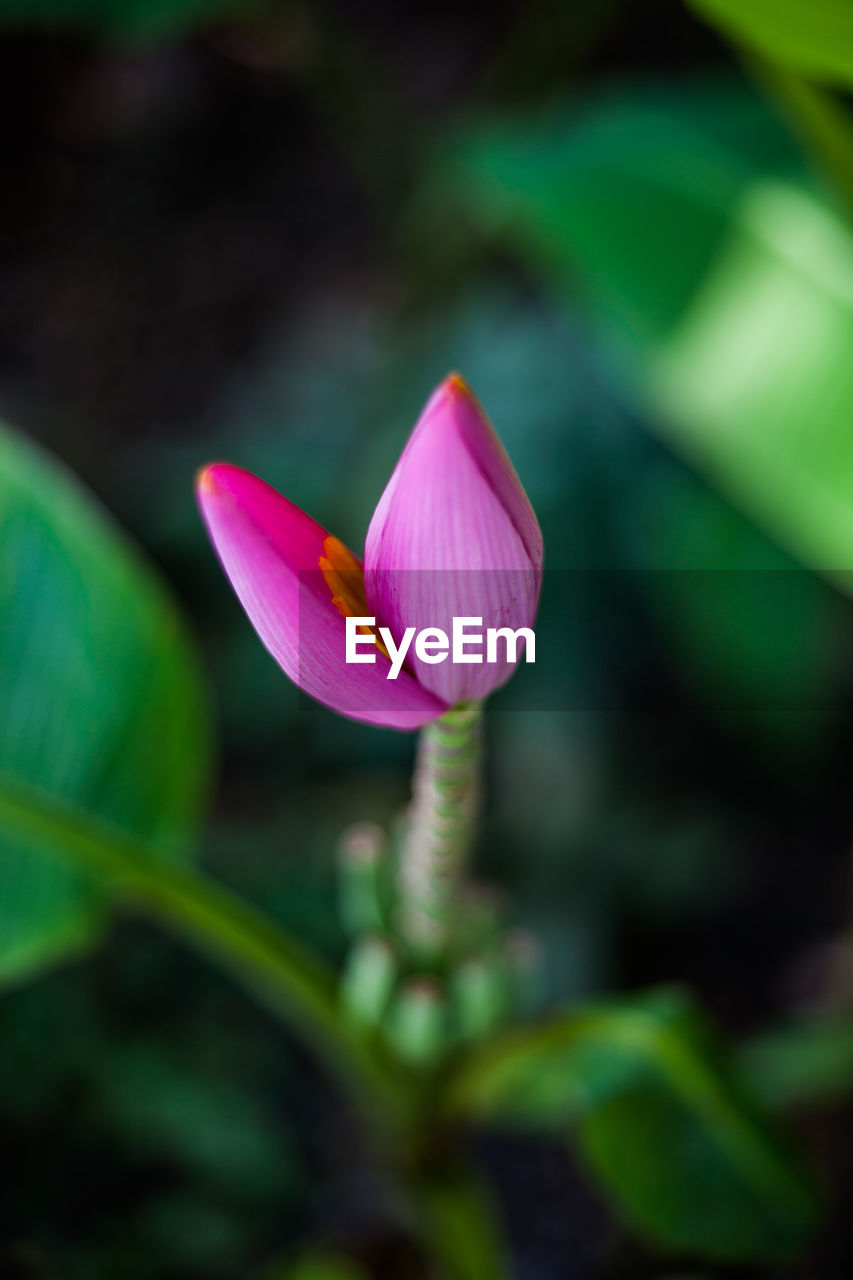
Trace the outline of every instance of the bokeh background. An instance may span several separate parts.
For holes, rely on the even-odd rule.
[[[300,698],[259,645],[218,569],[194,508],[193,472],[215,457],[252,468],[354,546],[428,392],[452,368],[464,373],[495,422],[540,517],[549,565],[538,636],[560,649],[546,697],[523,670],[488,711],[488,801],[478,867],[512,897],[514,916],[543,942],[542,1004],[673,980],[692,985],[728,1035],[740,1040],[804,1010],[843,1006],[837,947],[850,921],[853,610],[846,598],[843,502],[853,502],[853,251],[839,188],[764,75],[675,0],[564,5],[347,2],[216,4],[209,0],[2,0],[0,17],[0,413],[75,470],[168,578],[194,633],[211,689],[220,763],[202,850],[205,866],[336,960],[344,946],[333,903],[333,853],[340,830],[363,817],[389,821],[406,801],[413,739],[348,723]],[[312,1240],[342,1241],[388,1280],[418,1273],[346,1108],[311,1058],[213,970],[144,923],[115,922],[99,949],[5,990],[0,1003],[1,1274],[6,1277],[148,1280],[272,1276]],[[684,1271],[626,1232],[561,1145],[490,1136],[480,1153],[505,1213],[520,1275],[529,1280],[674,1276]],[[797,1121],[831,1188],[828,1221],[809,1258],[784,1275],[848,1276],[851,1119],[841,1086]]]

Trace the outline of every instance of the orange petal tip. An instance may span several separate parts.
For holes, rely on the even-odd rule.
[[[462,397],[469,398],[473,398],[473,394],[465,381],[460,374],[453,372],[445,380],[444,385],[449,393]]]
[[[220,464],[213,463],[205,465],[197,471],[195,481],[197,494],[206,496],[211,495],[217,490],[217,481],[215,473],[217,468]]]

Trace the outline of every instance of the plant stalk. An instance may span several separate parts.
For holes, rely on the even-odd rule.
[[[401,851],[399,881],[401,908],[400,930],[415,952],[437,957],[445,953],[452,940],[458,915],[459,893],[469,861],[479,806],[480,728],[482,703],[465,701],[425,727],[420,736],[413,783],[413,796]]]

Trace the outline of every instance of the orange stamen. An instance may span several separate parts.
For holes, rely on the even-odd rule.
[[[323,540],[323,550],[325,554],[319,557],[318,563],[331,594],[333,604],[344,617],[369,616],[365,588],[363,566],[357,557],[336,537],[329,535]],[[377,648],[388,658],[388,653],[375,627],[359,626],[359,633],[374,635]]]

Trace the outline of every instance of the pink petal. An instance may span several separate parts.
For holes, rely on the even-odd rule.
[[[441,714],[447,708],[403,669],[395,680],[386,679],[389,661],[380,651],[374,664],[347,664],[345,658],[345,621],[318,566],[328,532],[263,481],[239,468],[222,463],[205,468],[198,479],[198,500],[209,533],[224,570],[262,642],[286,673],[307,693],[325,705],[353,719],[400,729],[415,729]]]
[[[471,392],[456,374],[443,381],[426,405],[376,509],[366,538],[365,578],[370,611],[399,638],[406,626],[439,627],[450,635],[453,617],[482,617],[484,627],[531,627],[538,603],[543,555],[541,531],[527,496],[497,436]],[[484,696],[509,678],[515,663],[463,665],[446,661],[430,666],[413,656],[408,664],[421,684],[449,703]]]

